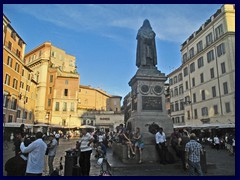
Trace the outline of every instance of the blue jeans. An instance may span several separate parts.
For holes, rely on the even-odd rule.
[[[48,161],[49,171],[49,175],[51,175],[54,170],[53,165],[54,157],[56,156],[48,156]]]
[[[199,176],[203,176],[203,173],[201,167],[200,162],[194,162],[188,161],[189,167],[189,175],[191,176],[195,176],[195,170],[197,174]]]

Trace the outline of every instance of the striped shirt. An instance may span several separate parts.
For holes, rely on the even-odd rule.
[[[200,154],[202,149],[202,145],[196,141],[195,140],[191,140],[186,144],[185,149],[185,151],[188,152],[188,157],[189,161],[193,162],[195,163],[200,162]]]

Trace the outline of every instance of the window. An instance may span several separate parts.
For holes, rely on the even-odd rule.
[[[16,40],[16,34],[13,30],[11,33],[11,38],[12,36],[13,40]]]
[[[17,106],[17,99],[13,97],[12,98],[11,105],[11,109],[16,110]]]
[[[192,78],[192,87],[196,86],[195,85],[195,78]]]
[[[207,55],[207,59],[208,63],[214,60],[214,54],[213,50],[212,50],[208,52]]]
[[[221,63],[221,68],[222,74],[226,73],[225,62]]]
[[[202,90],[201,94],[202,96],[202,100],[205,100],[206,99],[205,94],[205,90]]]
[[[20,58],[20,52],[17,48],[16,52],[16,56]]]
[[[178,76],[178,80],[181,81],[182,79],[182,74],[181,72]]]
[[[65,126],[66,126],[66,119],[63,119],[62,121],[62,125]]]
[[[201,52],[203,50],[203,46],[202,41],[199,41],[197,44],[197,53]]]
[[[223,35],[223,28],[222,24],[218,26],[215,30],[216,39],[217,39],[221,36]]]
[[[9,115],[8,118],[8,122],[13,122],[13,115]]]
[[[174,96],[178,96],[178,89],[177,86],[174,90]]]
[[[4,94],[3,97],[3,105],[6,109],[8,106],[8,102],[10,101],[10,97],[9,100],[6,94]]]
[[[21,110],[18,109],[17,112],[17,118],[20,118],[21,116]]]
[[[195,104],[196,100],[196,93],[193,93],[193,101]]]
[[[225,54],[225,46],[223,42],[222,45],[221,43],[218,47],[217,45],[217,53],[218,57],[219,57],[224,54]]]
[[[25,104],[28,103],[28,97],[25,97],[25,103],[24,101]]]
[[[213,106],[214,112],[215,115],[218,114],[218,105],[215,105]]]
[[[65,84],[67,85],[68,84],[68,80],[65,80]]]
[[[203,107],[202,110],[202,116],[208,116],[208,108],[207,107]]]
[[[187,60],[187,54],[186,52],[183,56],[183,62],[184,64]]]
[[[29,120],[33,119],[32,118],[32,111],[30,111],[29,114]]]
[[[28,80],[30,80],[30,72],[28,75]]]
[[[7,65],[11,67],[12,67],[12,58],[8,56]]]
[[[185,103],[189,104],[190,102],[190,98],[191,97],[187,96],[185,98]]]
[[[63,111],[67,111],[67,103],[65,102],[63,102]]]
[[[182,116],[181,120],[182,118],[182,123],[186,122],[184,120],[184,116]]]
[[[64,96],[68,96],[68,89],[64,89]]]
[[[183,85],[180,85],[179,88],[179,94],[183,94]]]
[[[184,102],[182,98],[180,101],[180,110],[184,110]]]
[[[8,49],[11,50],[12,48],[12,44],[9,40],[8,45]]]
[[[24,111],[24,119],[27,119],[27,111]]]
[[[186,87],[186,91],[188,88],[188,81],[185,82]]]
[[[52,87],[49,87],[49,94],[53,93],[52,92]]]
[[[212,96],[215,97],[216,97],[216,87],[214,85],[212,88]]]
[[[195,62],[194,62],[190,64],[190,73],[194,72],[195,70]]]
[[[10,85],[10,76],[7,74],[6,73],[5,79],[5,83],[6,85]]]
[[[190,60],[194,55],[194,47],[192,47],[189,51]]]
[[[28,91],[30,91],[30,86],[28,85],[26,85],[26,91],[30,92]]]
[[[184,77],[188,75],[188,67],[185,67],[184,70]]]
[[[22,76],[24,76],[24,69],[22,69]]]
[[[190,119],[190,111],[187,111],[187,118]]]
[[[17,89],[18,82],[19,81],[14,78],[13,81],[13,86],[12,87],[16,89]]]
[[[224,94],[228,94],[228,86],[227,82],[224,82],[223,85]]]
[[[50,75],[50,83],[54,82],[53,81],[53,75]]]
[[[204,66],[204,62],[203,57],[200,57],[198,60],[198,68],[200,68]]]
[[[171,77],[169,80],[169,84],[172,85],[173,85],[173,81]],[[81,91],[82,90],[78,91],[81,92]]]
[[[21,48],[22,47],[23,41],[20,39],[19,38],[18,44]]]
[[[56,57],[56,52],[52,51],[51,55],[52,57]]]
[[[230,103],[228,102],[225,103],[226,113],[227,113],[231,112],[230,105]]]
[[[17,62],[15,65],[15,71],[18,72],[19,72],[19,64]]]
[[[175,103],[175,111],[179,111],[179,105],[177,101]]]
[[[59,111],[59,102],[56,102],[55,105],[55,111]]]
[[[211,79],[214,78],[214,68],[212,68],[211,67],[210,72]]]
[[[202,72],[200,75],[200,82],[203,83],[204,81],[204,74]]]
[[[174,83],[177,83],[177,76],[174,76]]]
[[[41,57],[42,53],[41,49],[39,52],[39,57]]]
[[[48,106],[51,106],[51,99],[48,99]]]
[[[71,111],[74,111],[74,104],[75,103],[71,102]]]
[[[206,44],[207,46],[211,44],[213,41],[212,32],[210,33],[206,36]]]
[[[194,109],[194,118],[197,119],[198,118],[197,109]]]

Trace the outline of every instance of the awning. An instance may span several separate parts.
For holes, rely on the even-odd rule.
[[[79,127],[81,128],[80,129],[90,128],[91,129],[95,129],[96,127],[95,126],[87,125],[83,125]]]
[[[64,128],[64,126],[60,125],[50,125],[51,128]]]
[[[49,127],[49,125],[45,124],[35,124],[32,126],[37,127]]]
[[[15,122],[11,122],[3,124],[4,127],[18,127],[22,126],[20,125],[23,124],[26,126],[24,127],[28,129],[33,127],[33,124],[28,124]]]

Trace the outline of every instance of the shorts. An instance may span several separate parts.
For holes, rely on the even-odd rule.
[[[142,143],[136,142],[135,145],[135,147],[139,147],[137,148],[142,149],[144,148],[144,143]]]

